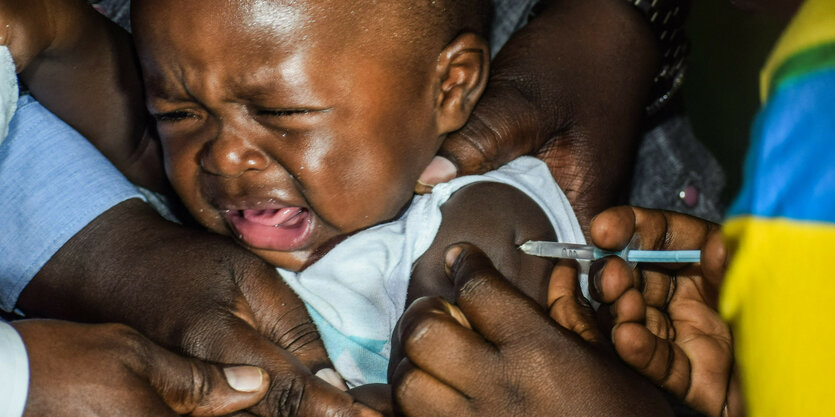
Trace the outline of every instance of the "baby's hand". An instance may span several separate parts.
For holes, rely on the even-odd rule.
[[[717,416],[727,412],[726,407],[733,361],[733,347],[730,329],[717,312],[718,290],[724,276],[727,255],[718,225],[683,214],[632,207],[616,207],[599,214],[591,223],[591,240],[599,248],[615,250],[624,248],[634,235],[639,235],[641,249],[660,250],[702,249],[701,264],[640,264],[633,270],[620,258],[610,257],[593,277],[593,296],[609,305],[613,318],[612,340],[618,353],[623,360],[694,408],[711,416]]]

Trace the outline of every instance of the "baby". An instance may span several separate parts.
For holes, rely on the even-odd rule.
[[[163,145],[167,175],[193,217],[212,231],[234,237],[238,242],[277,267],[290,286],[301,296],[318,326],[331,359],[350,386],[385,382],[393,328],[409,302],[424,295],[454,296],[454,285],[443,272],[443,251],[449,244],[466,240],[483,248],[515,286],[544,305],[551,262],[522,254],[517,247],[529,239],[583,242],[583,237],[570,206],[541,161],[525,157],[484,176],[465,177],[435,187],[431,194],[417,197],[412,193],[418,178],[448,134],[463,126],[486,85],[490,53],[483,38],[490,7],[481,0],[407,0],[371,1],[319,0],[180,0],[173,2],[146,0],[134,4],[133,27],[147,94],[147,101]]]

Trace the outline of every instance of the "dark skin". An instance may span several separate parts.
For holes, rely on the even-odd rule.
[[[267,1],[253,0],[239,4],[182,1],[165,9],[149,1],[134,9],[135,34],[148,90],[148,105],[158,122],[169,178],[194,217],[215,233],[231,235],[273,265],[294,270],[302,269],[331,247],[329,242],[389,219],[410,201],[412,186],[447,134],[462,127],[484,88],[488,53],[483,39],[464,32],[445,45],[431,37],[416,51],[402,48],[401,38],[382,32],[399,26],[398,15],[371,7],[342,10],[343,4],[326,0],[280,5]],[[521,254],[517,247],[529,239],[556,239],[545,216],[533,201],[509,186],[478,183],[456,193],[443,207],[444,221],[430,248],[416,263],[407,302],[426,295],[454,296],[453,283],[443,275],[443,248],[465,238],[483,246],[517,287],[530,296],[546,293],[551,266],[550,261]],[[288,209],[309,220],[300,227],[281,214]],[[630,399],[659,396],[651,386],[649,390],[629,392]],[[608,399],[612,410],[630,402],[629,398]],[[373,387],[354,392],[365,399],[370,388],[385,396],[385,387]],[[280,25],[262,23],[262,14],[273,14]],[[267,211],[271,224],[260,223]],[[546,296],[538,298],[544,312]],[[408,109],[409,118],[403,118],[401,109]],[[386,402],[378,396],[372,403]],[[410,72],[399,70],[409,64]]]
[[[0,6],[0,15],[5,23],[10,23],[4,36],[11,49],[21,79],[40,102],[86,137],[122,172],[134,183],[159,192],[168,192],[169,187],[162,171],[159,144],[148,134],[146,114],[142,105],[141,85],[128,34],[94,10],[83,0],[34,0],[25,2],[6,2]]]
[[[656,42],[643,16],[626,2],[614,0],[568,0],[564,1],[545,1],[541,13],[510,39],[493,61],[491,74],[486,91],[465,127],[447,138],[440,152],[455,164],[433,162],[421,178],[423,182],[433,184],[456,176],[483,172],[497,167],[522,154],[536,155],[548,164],[554,177],[571,202],[585,231],[593,215],[618,202],[628,188],[636,138],[644,113],[643,109],[659,60]]]
[[[161,345],[174,348],[193,356],[219,363],[252,364],[264,368],[272,378],[269,395],[250,411],[259,415],[315,415],[338,412],[348,415],[377,415],[358,404],[350,396],[311,374],[329,364],[324,348],[301,302],[276,274],[274,269],[253,255],[224,238],[197,231],[184,231],[182,227],[162,220],[139,200],[129,200],[102,214],[102,221],[87,226],[67,243],[47,264],[21,295],[18,305],[27,312],[49,317],[61,317],[81,321],[115,321],[128,324]],[[164,280],[136,280],[137,276],[164,276]],[[81,258],[73,256],[80,249],[91,255]],[[136,397],[137,407],[142,408],[143,397]],[[141,260],[133,255],[138,252],[145,254]],[[161,291],[167,294],[163,300],[157,296]],[[180,262],[168,262],[174,255]],[[123,233],[132,238],[122,240]]]
[[[119,222],[134,216],[132,222],[145,228],[151,229],[168,225],[158,218],[151,219],[146,208],[139,204],[125,204],[113,209],[111,215],[101,216],[90,225],[90,230],[106,230],[108,233],[82,233],[76,236],[75,243],[64,248],[61,256],[55,256],[48,267],[38,275],[33,283],[38,285],[27,292],[43,296],[64,286],[54,283],[65,278],[61,272],[65,261],[70,269],[80,271],[76,274],[77,282],[72,291],[61,293],[59,298],[67,306],[89,305],[88,303],[99,303],[88,308],[94,312],[81,314],[61,308],[50,307],[39,307],[36,301],[23,302],[22,306],[33,305],[29,310],[36,313],[40,310],[54,314],[62,314],[68,317],[95,317],[95,320],[113,320],[121,318],[131,323],[138,323],[147,328],[148,333],[154,335],[163,332],[157,329],[175,328],[182,325],[190,329],[187,333],[193,335],[192,343],[199,346],[206,341],[215,340],[214,335],[206,334],[205,326],[196,326],[187,320],[170,321],[173,315],[166,315],[165,311],[183,311],[191,309],[198,311],[224,311],[226,304],[222,303],[214,306],[209,303],[197,305],[195,301],[200,299],[196,296],[207,290],[198,290],[191,297],[184,293],[180,305],[167,306],[146,316],[139,317],[138,312],[143,310],[143,306],[134,304],[141,301],[132,296],[125,299],[103,296],[99,294],[85,294],[84,292],[92,288],[97,288],[99,283],[112,279],[111,271],[120,271],[119,280],[114,282],[112,286],[124,288],[126,293],[135,294],[140,291],[152,291],[156,288],[160,288],[160,296],[152,297],[156,302],[165,300],[170,291],[164,286],[155,286],[139,285],[138,283],[148,282],[149,276],[168,279],[168,274],[158,274],[156,267],[176,263],[192,262],[191,258],[183,259],[168,253],[160,252],[148,255],[153,239],[135,235],[134,228],[121,228]],[[145,129],[135,128],[142,123],[132,121],[127,127],[121,127],[123,134],[99,134],[94,129],[127,120],[138,120],[132,117],[144,117],[144,113],[139,115],[133,114],[128,110],[120,111],[119,115],[112,117],[96,117],[96,123],[86,123],[77,119],[88,115],[109,114],[114,108],[134,109],[141,100],[125,101],[118,99],[116,103],[102,106],[106,112],[59,113],[82,131],[89,137],[116,138],[121,137],[130,138],[128,142],[115,142],[114,152],[106,151],[113,160],[130,176],[136,181],[154,189],[154,181],[145,181],[131,173],[133,164],[129,161],[146,161],[145,157],[154,155],[157,151],[151,151],[154,145],[143,141],[141,134]],[[92,70],[107,68],[110,74],[122,74],[122,76],[95,76],[100,86],[102,80],[125,80],[123,87],[113,87],[101,86],[101,88],[87,89],[84,94],[103,93],[88,101],[92,103],[106,103],[114,97],[119,97],[123,94],[136,95],[136,89],[127,87],[130,71],[136,65],[125,65],[121,59],[133,59],[123,54],[115,54],[103,60],[109,64],[119,64],[115,66],[102,66],[99,60]],[[47,15],[70,18],[65,21],[58,18],[58,25],[50,30],[55,39],[78,39],[71,37],[63,37],[57,28],[93,28],[105,21],[96,14],[88,14],[84,17],[71,13],[62,12],[46,14],[34,13],[30,16]],[[224,257],[228,262],[221,262],[212,266],[202,266],[214,270],[214,275],[226,277],[220,288],[234,290],[231,283],[237,283],[250,261],[234,255]],[[55,59],[52,63],[43,63],[39,72],[33,72],[32,78],[28,82],[34,91],[37,87],[37,74],[47,74],[55,72],[77,76],[83,76],[88,73],[77,71],[79,61]],[[110,258],[114,251],[126,249],[123,244],[127,240],[133,240],[137,245],[131,248],[135,259],[158,259],[140,268],[130,268],[132,263],[121,265],[117,262],[110,262],[105,265],[98,265],[99,259],[125,259],[121,257]],[[566,82],[557,90],[564,98],[568,107],[593,105],[595,95],[572,94],[573,89],[580,85],[576,83]],[[563,7],[564,18],[569,19],[568,14],[579,20],[588,19],[600,12],[601,8]],[[274,306],[266,303],[256,306],[249,305],[250,309],[259,310],[252,313],[267,318],[262,321],[274,320],[278,315]],[[197,265],[205,263],[200,259],[193,265],[184,265],[178,273],[185,277],[199,277],[199,271],[204,271]],[[102,49],[106,51],[125,51],[130,49],[125,46],[127,37],[119,35],[109,41],[123,46]],[[88,239],[95,239],[102,243],[96,253],[99,258],[90,258],[90,252],[86,250]],[[593,57],[589,64],[599,64],[606,60],[594,58],[598,55],[584,48],[574,51],[579,59],[581,54]],[[55,88],[45,88],[37,95],[40,100],[50,101],[46,95],[51,91],[58,92],[69,86],[62,85]],[[538,36],[548,36],[548,31],[554,28],[550,25],[531,26],[527,31],[533,34],[533,27],[537,28]],[[70,4],[81,5],[81,1],[74,2],[25,2],[34,6]],[[206,237],[192,235],[184,228],[176,232],[169,230],[172,234],[180,233],[184,236],[190,236],[189,245],[196,240],[201,240]],[[641,33],[641,26],[635,24],[624,31],[619,31],[617,40],[632,39],[628,36],[623,36],[625,32],[636,30]],[[514,67],[515,63],[531,62],[529,61],[504,60],[496,67],[497,74],[503,66]],[[253,328],[244,326],[232,320],[232,327],[238,328],[241,332],[250,334],[256,332]],[[246,293],[259,291],[258,283],[236,289]],[[66,71],[48,70],[53,65],[69,64],[73,71]],[[514,49],[524,49],[524,42],[512,42],[506,48],[506,53]],[[45,82],[65,80],[73,82],[71,77],[45,77],[41,77]],[[593,153],[590,147],[578,146],[572,151]],[[501,138],[509,143],[521,140],[520,136],[511,136]],[[105,31],[102,37],[93,36],[87,39],[99,40],[108,38],[112,32]],[[84,21],[93,23],[80,25],[71,22],[76,18],[89,19]],[[229,313],[219,314],[211,313],[205,317],[223,318]],[[153,158],[149,158],[143,168],[157,164]],[[542,62],[538,60],[531,70],[540,70]],[[631,69],[637,68],[634,64],[618,61]],[[551,116],[567,118],[567,113],[561,112]],[[580,178],[584,172],[574,172],[569,176]],[[155,170],[139,169],[138,173],[159,172]],[[612,47],[609,51],[621,52],[626,49]],[[541,87],[543,92],[550,91],[544,83]],[[95,140],[102,150],[108,147]],[[269,282],[265,279],[254,279],[253,282]],[[515,89],[505,89],[504,93],[513,93]],[[170,339],[171,335],[163,335],[161,340]],[[179,286],[184,291],[189,290],[188,286]],[[513,124],[506,119],[502,119],[502,123]],[[185,345],[184,350],[188,351],[194,349]],[[497,117],[501,114],[493,112],[491,117]],[[588,98],[572,104],[578,98]],[[489,119],[486,111],[482,120]],[[541,97],[541,94],[532,94],[531,97]],[[548,8],[562,8],[560,4]],[[65,48],[58,48],[51,51],[58,52]],[[519,104],[523,109],[527,104],[523,102]],[[101,119],[107,119],[109,123],[101,123]],[[79,95],[68,94],[69,97],[79,97]],[[605,91],[617,91],[616,87]],[[548,49],[554,48],[552,44],[548,44]],[[91,277],[87,274],[102,274]],[[141,287],[131,292],[132,287]],[[570,2],[559,3],[568,6]],[[519,111],[511,114],[525,114]],[[605,74],[601,70],[595,74]],[[271,325],[266,324],[262,326],[269,328]],[[154,273],[146,275],[147,270]],[[187,268],[194,265],[197,269]],[[484,140],[493,140],[492,136]],[[629,11],[624,16],[631,16]],[[502,96],[497,91],[496,97]],[[117,161],[128,161],[124,164]],[[536,78],[541,81],[546,78]],[[530,88],[537,86],[529,84]],[[613,110],[610,105],[607,110]],[[28,75],[24,72],[24,79]],[[516,99],[512,103],[519,103]],[[143,240],[149,244],[142,244]],[[602,26],[598,29],[607,29]],[[118,94],[112,95],[115,90]],[[525,144],[529,147],[534,145]],[[604,116],[611,114],[607,112]],[[624,72],[614,72],[620,74]]]
[[[134,200],[118,204],[89,224],[55,254],[23,291],[16,306],[30,315],[99,322],[128,323],[158,343],[201,358],[224,363],[261,363],[276,382],[257,410],[263,415],[286,415],[340,412],[349,415],[374,414],[358,405],[350,397],[311,374],[331,366],[314,327],[297,297],[283,284],[273,268],[228,241],[166,222],[142,202]],[[101,104],[108,110],[129,112],[137,102],[122,100],[139,90],[110,84],[121,69],[128,80],[136,61],[124,67],[126,56],[115,51],[130,51],[127,36],[113,36],[113,29],[83,1],[58,0],[47,2],[8,2],[0,6],[0,16],[7,23],[3,38],[33,92],[42,85],[71,90],[89,74],[104,86],[87,90],[93,106]],[[88,135],[105,140],[130,136],[124,131],[113,133],[114,125],[96,120],[95,124],[76,119],[77,125],[102,129]],[[124,408],[143,410],[160,401],[147,395],[126,396],[123,391],[117,402]],[[72,385],[77,377],[90,370],[83,369],[54,375],[56,385],[42,384],[36,390]],[[61,406],[82,409],[91,401],[100,402],[100,398],[74,396]],[[172,368],[158,367],[158,384],[166,385],[166,369],[172,379],[179,377]],[[53,71],[80,77],[26,77],[28,70],[45,75]],[[148,361],[141,366],[155,367],[154,357],[139,356]],[[121,47],[102,48],[101,41],[111,42]],[[130,118],[113,117],[106,120],[136,121]],[[84,115],[91,116],[97,113],[84,111]]]
[[[485,254],[472,245],[456,245],[446,252],[447,279],[455,284],[455,306],[440,298],[422,298],[413,303],[401,319],[395,336],[403,348],[406,357],[394,364],[392,378],[396,400],[401,410],[409,416],[456,415],[672,415],[663,399],[649,382],[637,377],[607,353],[587,343],[575,334],[556,324],[535,301],[520,292],[502,276]],[[494,314],[498,306],[503,314]]]
[[[116,414],[123,416],[174,416],[178,415],[207,416],[218,416],[249,407],[261,400],[269,388],[269,377],[258,368],[249,366],[223,368],[194,359],[183,358],[158,346],[134,330],[122,325],[85,325],[54,320],[22,320],[12,323],[25,343],[30,365],[30,384],[24,416],[110,416]],[[239,390],[229,387],[232,380]]]
[[[663,250],[701,249],[702,261],[697,264],[641,265],[633,270],[620,258],[608,258],[592,279],[596,299],[610,306],[613,321],[612,340],[618,353],[623,360],[692,407],[710,416],[730,415],[735,416],[744,415],[740,391],[733,364],[733,342],[730,329],[717,312],[718,294],[729,258],[722,237],[719,225],[679,213],[630,207],[614,207],[595,217],[591,229],[592,241],[601,248],[621,249],[635,236],[639,236],[642,249]]]
[[[415,263],[406,302],[407,307],[423,297],[434,297],[454,302],[456,284],[445,272],[445,249],[463,235],[482,245],[497,259],[501,269],[512,280],[511,285],[518,288],[530,297],[536,297],[538,306],[544,306],[549,273],[552,265],[548,260],[526,255],[518,250],[518,246],[528,240],[556,239],[545,213],[530,198],[518,190],[506,185],[494,183],[476,183],[457,191],[442,208],[443,220],[435,240],[421,258]],[[364,402],[375,405],[378,410],[385,410],[385,414],[392,415],[397,407],[390,402],[397,399],[404,387],[397,388],[393,397],[390,385],[374,384],[356,388],[351,392]],[[392,375],[405,356],[395,330],[389,367],[389,379],[395,387],[399,385]],[[434,351],[457,351],[444,343],[430,349]],[[403,408],[398,411],[412,416],[411,410]],[[457,409],[451,408],[449,413],[457,415]],[[470,363],[455,366],[470,367]]]
[[[616,350],[623,360],[696,409],[708,415],[745,415],[742,395],[733,362],[732,336],[729,328],[716,311],[717,297],[728,259],[717,225],[681,214],[637,208],[617,207],[600,214],[591,224],[591,241],[601,248],[621,249],[636,235],[641,237],[642,247],[654,249],[702,249],[702,261],[696,265],[640,265],[634,271],[618,258],[607,259],[592,279],[598,301],[610,304],[613,321],[612,337]],[[587,340],[599,340],[600,335],[588,317],[588,310],[572,300],[576,290],[576,279],[568,267],[559,264],[553,271],[549,292],[549,301],[554,300],[550,312],[556,322],[574,329]],[[767,11],[784,17],[793,15],[803,0],[739,1],[734,4]],[[408,312],[403,320],[430,323],[449,308],[441,308],[422,316]],[[549,351],[547,326],[540,324],[536,337],[539,343],[535,349],[543,353]],[[433,393],[432,388],[411,386],[408,393],[412,399]],[[451,402],[436,402],[438,409],[448,412],[459,409]],[[525,363],[525,357],[508,357],[503,365],[512,366]],[[510,327],[535,325],[525,319],[507,323]],[[494,391],[491,395],[511,401],[518,397]],[[476,382],[456,387],[461,391],[478,387]],[[523,409],[523,414],[535,414],[537,410],[535,405]],[[403,336],[411,340],[419,332],[410,332]],[[441,360],[442,356],[428,357],[427,362]],[[501,297],[498,289],[490,297]],[[450,343],[451,335],[447,335],[443,343]],[[484,298],[485,312],[490,299]],[[475,357],[474,361],[481,362],[485,357]],[[497,315],[498,311],[492,310],[488,314]]]
[[[695,409],[710,416],[741,416],[745,414],[740,387],[733,365],[733,349],[730,329],[716,311],[718,290],[723,278],[728,257],[718,225],[684,214],[633,207],[615,207],[596,216],[591,227],[592,242],[603,249],[620,250],[635,236],[639,236],[642,249],[663,250],[701,249],[703,261],[698,264],[640,265],[632,270],[620,257],[607,258],[592,277],[593,296],[609,308],[612,320],[611,338],[618,356],[629,365]],[[564,399],[559,396],[562,390],[547,384],[558,376],[549,375],[547,369],[521,376],[508,382],[526,387],[506,391],[503,384],[484,384],[481,367],[454,368],[447,362],[450,352],[430,346],[457,346],[456,351],[471,352],[464,359],[484,365],[488,375],[501,374],[501,369],[523,368],[539,357],[553,358],[553,334],[568,329],[597,347],[603,339],[589,306],[582,303],[578,292],[576,270],[568,263],[559,263],[552,269],[548,291],[548,310],[551,321],[542,321],[539,314],[508,314],[507,308],[492,308],[502,299],[517,293],[506,286],[488,286],[474,299],[463,302],[465,289],[457,287],[457,308],[436,300],[419,300],[401,319],[399,339],[406,348],[406,374],[419,382],[395,379],[395,393],[401,406],[415,411],[415,415],[430,411],[442,414],[483,403],[503,414],[537,415],[544,409],[559,409]],[[461,328],[473,328],[476,335],[496,343],[488,334],[489,327],[479,327],[478,320],[510,329],[503,339],[518,340],[516,332],[530,336],[528,351],[516,354],[508,353],[497,359],[494,352],[479,350],[482,340]],[[482,279],[482,275],[499,275],[491,263],[479,250],[464,248],[465,252],[478,254],[455,257],[454,252],[448,251],[447,265],[474,265],[450,269],[450,277],[465,281]],[[416,402],[420,396],[450,399],[433,401],[431,410]],[[468,396],[467,401],[445,393],[450,387]],[[516,401],[521,390],[528,401]],[[418,346],[410,351],[410,343]]]

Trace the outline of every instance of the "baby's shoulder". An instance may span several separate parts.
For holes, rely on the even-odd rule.
[[[411,279],[407,303],[421,296],[439,295],[451,300],[454,293],[454,284],[448,280],[444,272],[443,253],[449,245],[460,242],[469,242],[481,248],[493,260],[498,270],[525,292],[537,298],[543,295],[541,273],[550,269],[548,261],[523,255],[518,247],[528,240],[554,240],[556,236],[548,217],[540,206],[524,192],[507,184],[495,182],[476,182],[457,190],[441,208],[443,216],[440,228],[430,247],[416,262]]]

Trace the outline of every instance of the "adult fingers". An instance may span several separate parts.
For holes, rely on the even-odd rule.
[[[602,248],[616,250],[623,248],[635,237],[639,238],[640,249],[666,250],[705,249],[708,242],[714,242],[719,232],[718,225],[687,215],[665,211],[626,206],[605,210],[592,221],[591,232],[592,242]],[[612,302],[628,287],[640,288],[644,294],[648,305],[664,309],[676,291],[676,275],[697,275],[703,273],[699,264],[651,264],[643,265],[632,273],[631,285],[620,265],[622,261],[613,258],[607,260],[606,266],[595,277],[595,287],[602,302]],[[703,250],[703,260],[712,264],[716,263],[715,255]]]
[[[579,290],[576,264],[562,260],[553,268],[550,278],[547,299],[549,314],[558,324],[575,333],[585,340],[591,343],[601,343],[603,338],[594,316],[594,312],[589,303],[582,295]]]
[[[435,378],[441,383],[452,387],[468,395],[483,383],[483,376],[479,370],[490,365],[491,359],[495,359],[496,353],[494,348],[469,328],[467,320],[458,313],[459,318],[453,317],[453,311],[459,311],[455,307],[438,297],[424,298],[415,301],[404,314],[395,331],[400,341],[400,345],[405,355],[414,365]],[[473,367],[471,363],[482,363],[480,367]]]
[[[223,329],[214,329],[214,338],[203,345],[195,347],[199,357],[207,357],[222,363],[244,363],[261,367],[271,375],[270,390],[264,399],[248,411],[259,416],[309,416],[322,415],[353,416],[380,415],[358,403],[348,394],[317,377],[293,355],[277,346],[246,323],[240,320],[230,324]],[[235,341],[230,344],[225,341]]]
[[[608,257],[603,261],[603,265],[595,271],[592,278],[591,293],[594,298],[603,303],[610,304],[622,296],[629,289],[633,288],[641,290],[643,286],[642,279],[640,271],[629,267],[623,259],[616,257]]]
[[[414,366],[408,359],[404,357],[395,369],[391,381],[394,388],[393,393],[397,406],[402,414],[412,417],[451,415],[450,411],[454,412],[454,415],[461,416],[467,415],[470,404],[464,395],[439,380],[432,375]]]
[[[636,233],[639,237],[641,249],[662,250],[674,250],[697,249],[702,247],[711,233],[718,229],[718,225],[689,215],[667,211],[629,206],[621,206],[605,210],[592,220],[591,231],[591,238],[593,243],[601,248],[614,250],[621,249],[627,245]]]
[[[498,345],[535,336],[539,329],[549,326],[551,321],[534,301],[517,290],[497,271],[491,261],[481,250],[470,244],[457,244],[448,249],[445,256],[447,274],[455,284],[457,296],[456,304],[469,320],[474,330],[491,342]],[[494,314],[501,310],[504,314]]]
[[[635,369],[680,398],[683,398],[689,387],[690,379],[690,361],[681,349],[670,341],[656,337],[643,324],[630,322],[614,326],[612,335],[614,344],[619,356]]]
[[[439,152],[440,159],[436,158],[420,177],[416,191],[423,192],[431,190],[431,186],[447,181],[460,175],[479,174],[496,168],[521,155],[533,153],[542,145],[543,139],[539,133],[540,123],[537,118],[538,111],[517,89],[496,82],[491,84],[479,101],[467,123],[463,128],[449,135],[444,142]]]
[[[217,416],[224,415],[253,406],[265,396],[269,387],[269,377],[261,368],[250,366],[238,366],[222,368],[193,359],[183,358],[159,348],[155,353],[151,353],[151,362],[149,380],[168,406],[178,414],[186,414],[196,416]]]
[[[255,328],[269,340],[291,353],[315,373],[319,373],[332,379],[334,383],[344,388],[344,384],[335,372],[316,328],[303,303],[299,298],[276,273],[274,269],[261,262],[256,262],[235,273],[238,285],[248,305],[238,305],[238,316]]]

